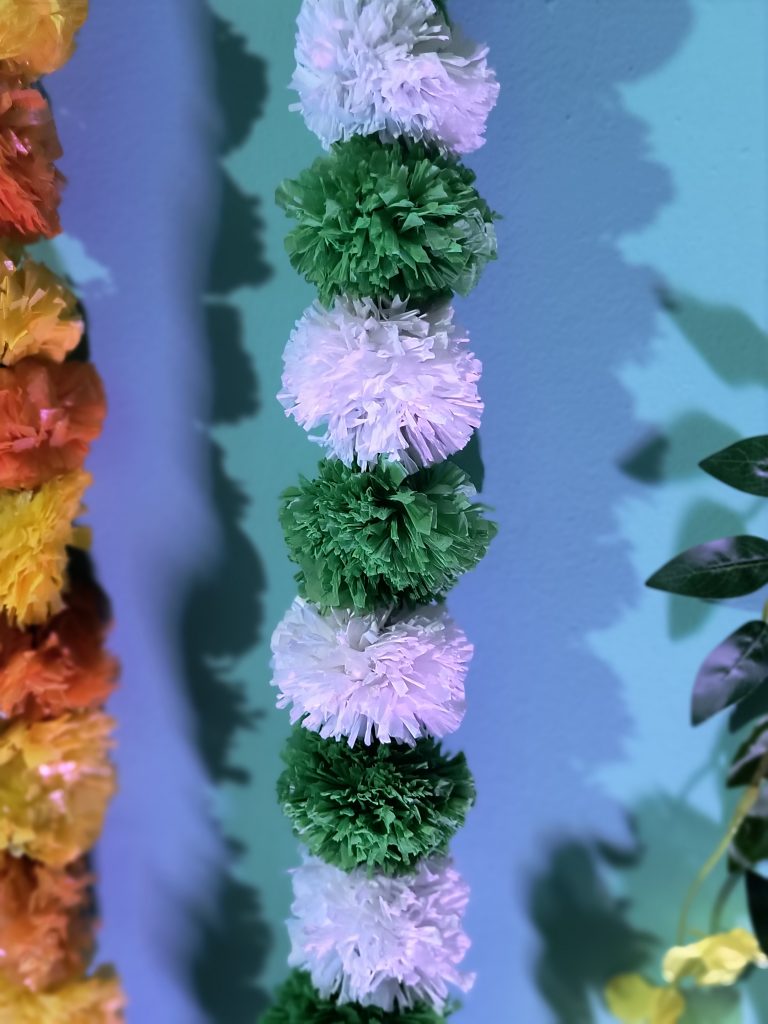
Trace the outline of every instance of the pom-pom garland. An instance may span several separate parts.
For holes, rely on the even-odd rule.
[[[126,1001],[117,979],[112,971],[105,968],[88,978],[72,981],[46,992],[36,993],[0,982],[0,1024],[123,1024]]]
[[[33,489],[53,478],[81,468],[89,451],[90,445],[100,434],[106,412],[106,401],[100,378],[92,364],[79,362],[57,364],[34,358],[22,361],[12,368],[0,368],[0,489]]]
[[[323,608],[345,607],[368,611],[394,602],[425,603],[449,590],[463,573],[474,567],[481,559],[496,531],[495,524],[484,518],[473,487],[466,474],[451,462],[444,462],[409,477],[401,466],[388,462],[366,472],[355,472],[336,460],[320,462],[318,477],[310,482],[303,477],[299,485],[284,492],[280,516],[291,558],[300,568],[297,579],[302,596]]]
[[[91,879],[82,863],[67,869],[52,869],[24,858],[19,858],[4,854],[0,858],[0,976],[8,984],[22,986],[33,992],[38,992],[81,976],[86,970],[93,951],[94,942],[90,920],[92,906]]]
[[[29,356],[39,356],[59,363],[77,347],[83,336],[84,324],[74,295],[57,276],[44,265],[29,259],[17,262],[9,253],[0,255],[0,364],[10,366]]]
[[[487,49],[458,36],[447,24],[443,11],[431,0],[304,0],[298,19],[296,50],[297,67],[291,84],[301,98],[295,109],[301,110],[307,124],[325,146],[358,135],[379,134],[385,142],[404,136],[412,140],[424,140],[463,154],[481,147],[487,118],[498,98],[499,87],[493,72],[486,63]]]
[[[0,84],[0,237],[26,243],[53,237],[61,231],[58,211],[64,179],[55,166],[55,162],[63,154],[47,100],[38,90],[29,88],[21,89]]]
[[[278,798],[297,835],[313,855],[346,871],[365,866],[370,873],[403,874],[414,869],[419,859],[446,852],[451,838],[463,825],[475,798],[474,784],[463,753],[449,758],[432,738],[419,740],[415,746],[388,744],[351,748],[343,743],[325,739],[297,726],[282,755],[287,767],[278,781]]]
[[[325,427],[324,434],[313,438],[325,447],[329,455],[366,470],[382,456],[401,463],[410,471],[431,465],[463,449],[480,421],[483,406],[477,389],[482,367],[468,347],[468,340],[453,324],[453,308],[442,302],[420,313],[402,301],[347,300],[337,298],[329,310],[317,303],[308,309],[296,326],[284,354],[283,390],[278,397],[289,414],[309,432]]]
[[[0,536],[3,542],[0,552],[0,610],[4,611],[11,623],[24,627],[42,623],[63,607],[62,593],[68,557],[67,546],[78,546],[83,534],[72,523],[81,510],[83,493],[90,482],[90,476],[82,470],[51,480],[36,491],[0,492]]]
[[[291,721],[333,740],[345,738],[351,747],[360,741],[370,745],[374,737],[381,742],[411,743],[423,736],[443,737],[457,730],[465,713],[464,682],[474,648],[441,605],[424,606],[409,612],[393,612],[387,609],[360,615],[345,609],[334,609],[324,614],[303,599],[297,597],[272,636],[273,683],[279,690],[278,707],[291,707]],[[2,694],[2,676],[0,672],[0,698]]]
[[[94,582],[78,579],[65,596],[65,606],[61,612],[34,630],[23,630],[11,625],[6,615],[0,615],[0,716],[7,718],[23,715],[29,720],[59,715],[67,711],[93,709],[105,703],[115,685],[119,669],[116,659],[105,650],[104,643],[110,619],[109,605],[105,594]]]
[[[383,143],[370,135],[337,144],[294,181],[285,182],[278,190],[277,201],[297,223],[285,241],[293,267],[317,286],[321,303],[327,306],[340,293],[352,298],[407,296],[416,304],[453,291],[466,294],[474,287],[485,264],[496,257],[496,239],[491,210],[474,188],[475,174],[452,159],[435,154],[422,144]]]
[[[422,861],[414,873],[401,877],[373,876],[361,870],[349,873],[311,857],[293,873],[294,898],[289,929],[292,945],[289,965],[308,971],[322,998],[336,997],[339,1003],[355,1002],[389,1011],[405,1011],[424,1003],[442,1013],[452,985],[467,991],[473,980],[458,969],[470,943],[461,926],[468,898],[468,888],[451,864],[440,859]]]
[[[60,69],[70,58],[74,49],[75,36],[84,23],[88,13],[88,0],[0,0],[0,74],[18,76],[30,81]]]
[[[337,1000],[324,998],[317,993],[308,974],[301,971],[293,971],[277,993],[275,1005],[268,1010],[261,1020],[261,1024],[444,1024],[446,1017],[437,1013],[430,1007],[423,1004],[402,1012],[390,1013],[375,1007],[366,1007],[353,1003],[340,1004]]]
[[[97,711],[66,714],[54,719],[29,723],[23,718],[14,719],[0,731],[0,805],[3,811],[0,821],[0,848],[16,855],[25,855],[53,867],[63,867],[79,857],[94,845],[101,831],[106,808],[115,790],[115,773],[109,758],[114,723],[105,713]]]

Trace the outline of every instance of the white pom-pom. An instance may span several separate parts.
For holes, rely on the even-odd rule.
[[[381,742],[397,741],[412,744],[421,736],[443,737],[457,730],[465,714],[464,682],[474,648],[444,609],[433,605],[393,616],[387,610],[361,615],[339,609],[323,614],[302,598],[297,598],[272,636],[274,684],[279,690],[278,708],[291,707],[291,721],[329,738],[347,737],[350,747],[361,737],[369,745],[374,736]]]
[[[444,302],[425,312],[410,309],[400,300],[377,302],[371,299],[355,300],[337,298],[331,310],[314,303],[297,323],[284,354],[283,389],[278,397],[288,413],[309,432],[324,428],[324,434],[313,438],[326,447],[329,455],[366,469],[382,455],[392,461],[400,461],[409,472],[438,462],[464,448],[480,421],[483,406],[477,388],[482,366],[469,349],[467,337],[453,324],[453,308]]]
[[[297,66],[292,83],[301,100],[296,106],[325,147],[356,135],[379,134],[386,142],[402,136],[434,143],[458,153],[469,153],[483,145],[486,119],[498,99],[499,87],[494,72],[487,66],[487,49],[464,39],[448,25],[433,0],[305,0],[300,11],[295,55]]]
[[[450,863],[437,857],[423,862],[415,873],[402,877],[372,876],[359,869],[349,873],[310,857],[293,874],[293,918],[288,924],[292,947],[289,965],[307,970],[322,997],[338,996],[339,1003],[356,1002],[388,1011],[409,1009],[418,1003],[427,1003],[442,1013],[452,985],[467,992],[475,979],[457,970],[470,944],[461,924],[469,896],[467,885]]]

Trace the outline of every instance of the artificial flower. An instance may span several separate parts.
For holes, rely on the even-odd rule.
[[[63,154],[47,99],[35,88],[21,88],[0,84],[0,237],[26,243],[56,236],[61,230],[58,211],[64,179],[55,166],[55,161]]]
[[[16,260],[7,250],[0,259],[0,365],[12,365],[29,356],[40,356],[58,363],[77,347],[83,335],[84,323],[78,309],[76,297],[48,267],[30,259]]]
[[[25,858],[14,857],[6,853],[0,856],[0,977],[8,984],[22,986],[31,991],[38,992],[80,976],[87,968],[93,949],[91,878],[82,862],[67,869],[53,869]]]
[[[295,600],[272,636],[273,685],[279,689],[278,707],[291,707],[291,721],[328,738],[345,738],[351,747],[360,740],[369,745],[373,741],[411,743],[426,735],[442,737],[457,730],[465,714],[464,683],[474,648],[441,605],[430,605],[399,613],[387,608],[364,614],[336,608],[324,614],[300,597]]]
[[[0,73],[20,76],[30,81],[57,70],[68,61],[74,49],[75,35],[85,22],[88,12],[88,0],[0,0]]]
[[[613,1016],[624,1024],[678,1024],[686,1009],[685,999],[679,991],[673,987],[660,987],[652,985],[641,976],[636,974],[627,974],[615,978],[606,986],[605,993],[606,1003]]]
[[[483,144],[486,121],[499,96],[499,85],[486,60],[488,49],[466,39],[450,27],[440,8],[431,0],[304,0],[299,14],[295,56],[298,64],[291,84],[301,99],[294,109],[301,110],[308,126],[326,147],[339,140],[376,133],[388,141],[402,136],[415,140],[423,140],[462,154],[473,151]]]
[[[5,725],[0,733],[0,806],[4,810],[0,822],[0,847],[17,855],[25,855],[54,867],[61,867],[76,859],[93,846],[101,832],[105,812],[115,789],[115,773],[109,757],[114,721],[102,712],[66,713],[57,719],[32,722],[17,718]]]
[[[31,357],[10,368],[0,368],[0,489],[33,489],[53,478],[81,468],[89,451],[90,443],[100,435],[106,411],[106,400],[100,378],[92,364],[80,362],[57,364]]]
[[[54,717],[67,711],[92,709],[104,704],[115,686],[119,663],[105,649],[104,642],[110,619],[109,605],[104,592],[90,580],[76,580],[66,594],[64,609],[36,629],[23,630],[11,624],[6,615],[0,615],[0,715],[7,718],[23,715],[29,720],[42,717]]]
[[[113,971],[103,968],[92,976],[69,982],[45,992],[33,993],[24,988],[10,985],[0,980],[0,1024],[123,1024],[126,999],[119,982]]]
[[[768,967],[768,959],[762,951],[755,937],[743,929],[735,929],[729,932],[711,935],[695,943],[671,948],[664,957],[663,966],[664,979],[675,984],[689,978],[701,987],[734,985],[749,966]]]
[[[307,971],[322,998],[336,998],[340,1004],[355,1002],[389,1011],[405,1011],[424,1003],[442,1013],[452,985],[467,992],[475,980],[458,969],[470,944],[461,924],[468,900],[468,888],[451,864],[439,858],[422,861],[412,874],[398,877],[370,876],[361,868],[347,873],[310,856],[293,874],[293,917],[288,924],[292,945],[289,965]]]
[[[468,348],[468,338],[454,326],[453,307],[441,302],[421,312],[400,301],[337,298],[329,310],[315,302],[298,322],[284,353],[283,388],[279,397],[287,412],[308,431],[325,430],[312,438],[324,446],[330,456],[365,469],[376,463],[380,455],[401,463],[410,471],[431,465],[463,449],[479,424],[483,406],[477,388],[482,365]]]
[[[81,511],[83,494],[90,481],[90,476],[83,470],[52,479],[36,491],[0,492],[0,536],[3,540],[0,556],[0,610],[4,611],[10,622],[24,627],[44,622],[63,607],[62,595],[68,558],[67,545],[78,545],[80,534],[72,522]]]

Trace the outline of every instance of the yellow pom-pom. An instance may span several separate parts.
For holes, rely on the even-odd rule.
[[[75,35],[85,22],[88,12],[88,0],[0,0],[0,59],[3,63],[2,72],[31,81],[62,67],[73,54],[75,43]]]
[[[104,968],[89,978],[82,979],[39,994],[0,981],[0,1024],[121,1024],[126,1001],[117,978],[112,970]]]
[[[23,719],[11,720],[0,733],[0,847],[16,855],[25,855],[53,867],[61,867],[71,862],[93,846],[100,835],[107,806],[115,790],[115,771],[109,757],[114,720],[102,712],[69,713],[56,719],[29,723]]]
[[[28,259],[18,264],[8,253],[0,253],[0,364],[10,366],[28,356],[36,356],[61,363],[67,354],[76,348],[83,336],[84,327],[75,296],[53,272],[44,265]]]
[[[81,535],[72,522],[82,509],[82,496],[91,479],[87,472],[77,471],[47,482],[36,491],[0,491],[0,605],[12,623],[27,626],[44,622],[63,607],[62,595],[68,558],[66,546],[76,546]]]

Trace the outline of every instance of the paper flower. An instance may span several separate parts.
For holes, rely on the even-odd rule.
[[[449,757],[433,739],[421,739],[414,747],[397,744],[351,747],[296,727],[282,754],[286,767],[278,782],[278,798],[298,837],[316,857],[348,871],[359,866],[389,874],[402,874],[413,869],[420,858],[446,853],[450,841],[463,824],[475,798],[474,784],[464,754]]]
[[[443,302],[421,313],[401,301],[336,299],[330,310],[315,303],[298,322],[284,353],[283,389],[278,397],[288,413],[308,431],[326,428],[316,440],[326,448],[330,456],[365,469],[377,462],[379,455],[401,463],[410,471],[436,463],[464,448],[480,421],[483,406],[477,388],[482,366],[468,348],[468,340],[453,324],[453,308]]]
[[[625,1024],[678,1024],[686,1009],[685,999],[675,988],[653,986],[640,975],[630,974],[620,976],[612,980],[606,988],[605,995],[607,1006],[615,1018]]]
[[[63,611],[33,631],[11,626],[6,615],[0,615],[0,716],[7,718],[23,715],[28,719],[59,716],[66,711],[96,708],[107,700],[115,684],[118,672],[117,660],[103,648],[110,616],[107,598],[96,584],[89,581],[76,581],[67,594]]]
[[[278,707],[291,707],[291,721],[326,737],[347,738],[350,747],[360,739],[369,745],[375,736],[379,741],[411,743],[425,735],[444,737],[459,728],[465,712],[464,682],[474,648],[442,606],[423,606],[411,612],[393,613],[387,609],[362,615],[339,609],[322,614],[312,605],[298,597],[272,635],[273,683],[279,690]]]
[[[91,977],[71,982],[43,993],[35,993],[0,981],[0,1024],[123,1024],[126,1001],[117,978],[111,970],[104,968]]]
[[[418,304],[452,291],[466,294],[474,287],[486,262],[496,258],[497,248],[492,211],[474,188],[475,174],[452,159],[440,156],[421,144],[382,143],[370,135],[337,144],[295,180],[285,182],[277,191],[277,202],[297,224],[286,238],[286,248],[295,269],[318,288],[320,301],[327,307],[341,293],[353,298],[402,296]]]
[[[72,55],[75,35],[85,22],[88,11],[88,0],[0,0],[0,71],[8,75],[16,75],[31,81],[62,67]]]
[[[444,1024],[446,1018],[423,1004],[401,1012],[389,1013],[377,1007],[364,1007],[355,1003],[339,1004],[337,1000],[324,998],[317,993],[308,974],[294,970],[277,992],[275,1003],[261,1019],[261,1024]]]
[[[742,929],[736,929],[729,932],[712,935],[690,945],[674,947],[667,952],[663,964],[663,973],[666,981],[676,984],[685,979],[690,979],[701,987],[734,985],[746,969],[753,965],[768,967],[768,961],[754,936]]]
[[[0,537],[4,538],[0,552],[0,606],[12,624],[27,626],[44,622],[63,607],[62,591],[67,563],[67,545],[77,545],[79,534],[72,522],[81,510],[83,493],[90,482],[90,476],[82,470],[49,481],[35,492],[0,492]]]
[[[470,943],[461,926],[468,899],[468,888],[450,863],[437,859],[422,862],[413,874],[395,878],[380,875],[370,878],[362,869],[349,873],[310,857],[293,874],[294,899],[289,929],[292,945],[290,965],[307,971],[322,998],[337,997],[339,1003],[357,1002],[364,1006],[376,1006],[387,1011],[408,1010],[423,1002],[441,1012],[448,998],[450,985],[467,992],[474,980],[458,970]]]
[[[21,986],[35,992],[61,984],[85,973],[93,951],[91,880],[82,863],[65,870],[55,870],[29,860],[5,855],[0,856],[0,976],[7,984]]]
[[[380,134],[385,142],[402,136],[415,140],[423,140],[460,153],[468,153],[483,145],[486,121],[497,100],[500,89],[493,72],[487,65],[487,49],[463,38],[449,26],[441,10],[430,0],[304,0],[299,16],[295,56],[298,65],[291,84],[301,99],[293,109],[301,110],[307,124],[325,146],[358,135]]]
[[[450,589],[462,574],[475,566],[482,558],[497,528],[484,518],[468,476],[451,462],[444,462],[409,477],[401,466],[387,462],[368,472],[355,472],[337,461],[321,461],[317,478],[285,491],[280,516],[291,558],[301,569],[296,576],[302,596],[323,608],[350,607],[368,611],[395,602],[426,603]]]
[[[0,848],[18,855],[25,855],[54,867],[61,867],[76,859],[93,846],[101,832],[105,811],[115,788],[115,773],[109,758],[113,721],[102,712],[67,713],[56,719],[29,723],[22,719],[11,720],[0,733],[0,805],[4,813],[0,817]]]
[[[61,231],[58,211],[64,179],[53,163],[63,154],[48,103],[44,96],[34,88],[23,89],[0,85],[0,237],[27,243],[57,235]]]
[[[89,451],[90,445],[100,434],[106,412],[106,400],[100,378],[92,364],[77,362],[57,364],[34,358],[22,361],[11,368],[0,368],[0,489],[33,489],[53,478],[81,468]]]
[[[83,335],[84,325],[75,297],[58,277],[44,265],[29,259],[17,262],[6,252],[0,257],[0,364],[12,365],[27,357],[37,355],[59,363],[78,346]]]

